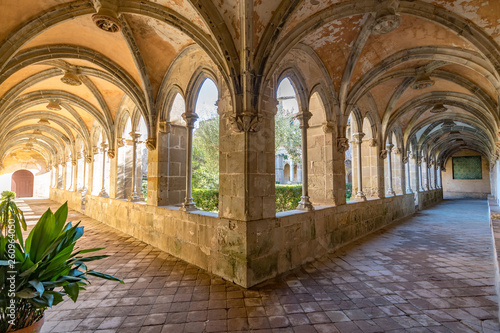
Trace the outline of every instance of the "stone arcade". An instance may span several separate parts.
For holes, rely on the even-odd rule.
[[[67,200],[71,208],[243,287],[249,287],[311,261],[381,227],[437,203],[445,196],[485,198],[489,193],[497,195],[500,170],[497,151],[500,87],[500,2],[473,0],[321,0],[241,0],[237,1],[197,0],[120,1],[116,0],[25,0],[0,3],[0,187],[7,189],[23,182],[12,175],[21,168],[35,172],[34,192],[61,203]],[[275,208],[275,173],[274,118],[278,102],[277,87],[286,77],[295,89],[302,140],[302,198],[297,210],[279,214]],[[193,132],[198,116],[195,111],[199,90],[207,78],[217,85],[217,110],[219,117],[219,213],[198,211],[191,197]],[[456,157],[479,156],[479,178],[465,180],[454,177]],[[353,198],[346,203],[346,150],[352,153]],[[142,197],[142,178],[147,179],[147,198]],[[184,108],[178,113],[173,111],[176,98]]]

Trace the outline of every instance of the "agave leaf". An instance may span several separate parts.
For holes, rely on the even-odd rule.
[[[35,288],[37,292],[41,295],[43,294],[45,290],[44,286],[40,281],[36,280],[32,280],[28,282],[28,283]]]
[[[38,263],[33,265],[30,268],[20,274],[19,275],[19,276],[25,278],[23,277],[27,277],[38,268]]]
[[[58,235],[59,234],[60,234],[66,222],[68,214],[68,209],[67,202],[65,202],[56,212],[54,215],[55,219],[55,229]]]
[[[109,257],[109,255],[100,255],[98,256],[83,257],[83,258],[78,257],[74,259],[73,259],[72,263],[76,264],[82,262],[88,262],[103,259]]]
[[[17,292],[16,293],[16,297],[23,298],[32,298],[36,297],[40,295],[37,291],[33,290],[30,288],[25,288]]]
[[[105,279],[115,281],[117,281],[123,284],[125,283],[120,279],[110,275],[92,270],[90,271],[88,271],[87,274]]]
[[[64,285],[64,289],[70,298],[71,298],[75,303],[77,299],[79,294],[79,287],[77,283],[70,283],[65,286]]]
[[[37,262],[39,258],[38,257],[38,252],[42,253],[46,247],[50,244],[55,237],[53,237],[52,233],[54,230],[54,216],[51,210],[49,208],[41,217],[38,222],[35,226],[31,231],[26,241],[25,248],[27,253],[29,253],[30,257],[33,262]]]
[[[106,248],[92,248],[88,249],[80,250],[74,253],[71,257],[75,257],[77,255],[87,253],[94,252],[105,249]]]
[[[46,294],[48,294],[52,296],[53,298],[52,302],[52,306],[56,305],[63,301],[63,297],[65,294],[61,292],[53,291],[46,291]]]

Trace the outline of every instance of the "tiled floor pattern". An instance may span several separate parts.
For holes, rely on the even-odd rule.
[[[70,220],[81,220],[85,228],[84,240],[79,244],[83,247],[107,247],[104,252],[113,256],[100,262],[96,268],[124,279],[125,285],[94,279],[87,291],[82,292],[78,302],[66,301],[47,311],[43,332],[118,332],[122,333],[231,332],[444,332],[500,332],[497,316],[497,300],[494,288],[494,272],[486,201],[444,201],[434,208],[419,213],[405,222],[376,234],[338,252],[259,286],[246,290],[184,262],[157,249],[73,211]],[[48,206],[57,207],[54,202],[32,199],[25,201],[37,216]]]

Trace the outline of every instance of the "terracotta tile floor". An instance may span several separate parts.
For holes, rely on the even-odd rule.
[[[497,316],[497,300],[494,288],[494,271],[486,201],[446,201],[431,209],[421,212],[403,223],[357,242],[351,246],[268,282],[247,290],[225,281],[155,248],[75,212],[71,212],[71,220],[81,220],[86,229],[82,247],[106,247],[105,252],[113,256],[100,262],[96,268],[124,279],[125,285],[93,279],[92,285],[75,303],[69,300],[47,311],[43,332],[163,332],[323,332],[500,332]],[[25,200],[36,217],[48,206],[57,207],[55,203],[45,200]]]

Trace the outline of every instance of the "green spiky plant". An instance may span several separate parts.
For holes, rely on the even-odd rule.
[[[18,234],[16,223],[26,231],[26,225],[22,213],[13,202],[12,196],[6,198],[2,196],[0,207],[4,207],[5,201],[10,201],[11,213],[1,215],[2,232],[0,236],[0,333],[9,332],[30,326],[42,318],[45,310],[63,301],[64,296],[69,296],[75,303],[79,295],[80,290],[85,290],[85,286],[89,284],[88,275],[124,283],[121,279],[87,268],[86,263],[108,257],[108,255],[82,256],[83,254],[101,250],[104,248],[96,248],[80,250],[75,249],[77,240],[83,235],[84,231],[79,222],[73,226],[71,222],[66,223],[68,212],[67,202],[54,213],[49,209],[44,213],[29,234],[24,244],[22,233]],[[18,213],[18,220],[13,216]],[[14,306],[16,311],[10,311]]]

